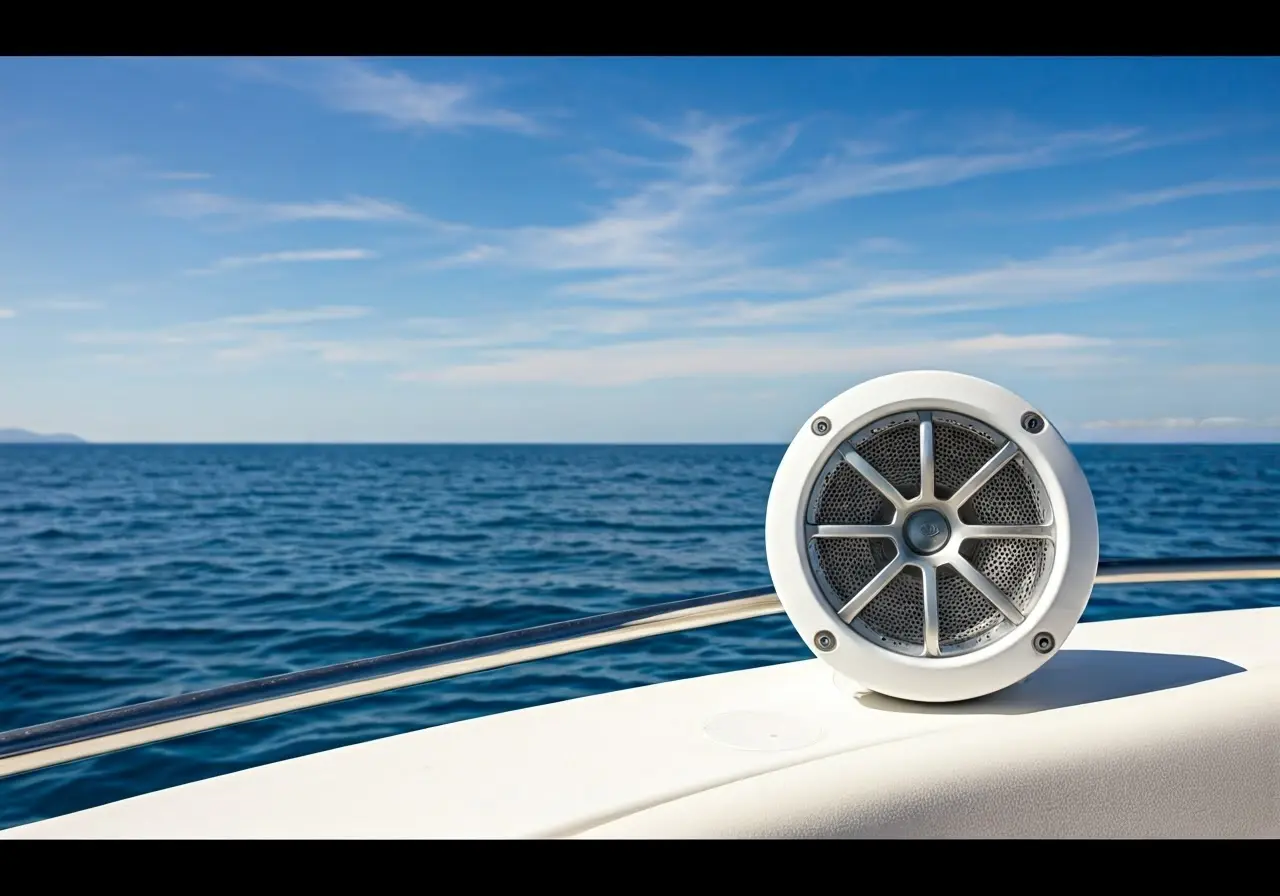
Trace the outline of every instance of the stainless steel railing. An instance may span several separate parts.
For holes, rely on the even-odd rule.
[[[779,613],[783,610],[772,587],[716,594],[496,634],[224,686],[0,733],[0,778],[244,722],[453,677],[655,636]],[[1167,560],[1117,560],[1100,562],[1095,584],[1160,583],[1217,580],[1280,579],[1280,556]]]

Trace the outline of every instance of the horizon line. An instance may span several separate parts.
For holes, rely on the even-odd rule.
[[[328,441],[324,440],[302,441],[142,441],[120,440],[93,441],[77,437],[77,441],[41,440],[0,442],[0,447],[90,447],[101,446],[137,447],[160,446],[185,447],[332,447],[336,446],[369,447],[398,446],[415,447],[786,447],[790,442],[754,441],[658,441],[648,442],[626,441],[437,441]],[[1220,447],[1262,445],[1280,445],[1280,439],[1232,441],[1130,440],[1093,440],[1087,441],[1064,439],[1071,445],[1107,445],[1192,446]]]

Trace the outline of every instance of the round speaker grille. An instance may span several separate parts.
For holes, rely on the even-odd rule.
[[[936,410],[921,410],[877,419],[834,448],[810,491],[806,518],[810,568],[826,600],[856,634],[884,648],[914,656],[950,656],[973,651],[1005,636],[1024,620],[1040,595],[1054,556],[1054,526],[1041,477],[1004,434],[967,416]],[[899,511],[895,498],[911,502],[911,512]]]
[[[766,511],[766,554],[775,589],[792,624],[814,654],[843,677],[885,695],[932,702],[964,700],[998,691],[1026,677],[1056,653],[1082,615],[1097,571],[1098,537],[1096,508],[1086,478],[1066,442],[1046,418],[1015,393],[982,379],[946,371],[905,371],[865,381],[831,399],[799,429],[780,462]]]

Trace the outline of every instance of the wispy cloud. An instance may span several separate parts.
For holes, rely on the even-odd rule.
[[[169,216],[192,219],[211,218],[227,218],[249,223],[295,222],[299,221],[402,222],[421,220],[420,216],[400,203],[384,199],[356,196],[333,200],[297,201],[278,202],[252,200],[201,191],[184,191],[155,198],[151,205],[156,212]]]
[[[463,251],[438,260],[437,264],[494,263],[554,272],[661,272],[705,276],[743,268],[751,262],[731,218],[726,218],[748,175],[782,153],[794,138],[794,128],[785,128],[770,138],[753,142],[741,139],[738,132],[750,122],[744,119],[720,120],[692,113],[677,127],[664,127],[648,121],[639,122],[641,132],[659,141],[667,156],[653,160],[653,177],[604,206],[582,222],[567,225],[477,229],[473,235],[477,242]],[[673,159],[668,154],[673,147],[679,151]]]
[[[156,179],[171,181],[191,181],[206,180],[212,178],[212,174],[206,172],[192,171],[163,171],[155,174]]]
[[[347,59],[310,59],[268,62],[259,60],[241,61],[234,66],[243,76],[279,84],[310,93],[332,108],[340,111],[369,116],[397,128],[457,131],[473,128],[495,129],[529,135],[541,133],[543,128],[529,115],[506,108],[489,101],[481,84],[465,79],[422,81],[400,71]]]
[[[1182,376],[1198,379],[1209,377],[1216,377],[1246,380],[1267,377],[1280,377],[1280,363],[1250,362],[1230,362],[1226,363],[1212,363],[1190,364],[1178,368],[1177,373]]]
[[[752,265],[745,256],[736,270],[728,263],[716,264],[708,257],[707,264],[700,269],[694,266],[566,283],[556,288],[558,294],[609,300],[640,301],[672,300],[687,297],[733,294],[740,296],[773,296],[795,294],[837,286],[857,276],[841,259],[826,259],[789,266]]]
[[[237,344],[216,349],[211,355],[211,360],[220,364],[254,364],[281,358],[304,356],[325,365],[337,366],[360,365],[390,365],[407,363],[431,351],[433,346],[429,341],[397,338],[335,339],[307,339],[296,334],[280,333],[253,334]]]
[[[27,303],[27,307],[34,310],[56,312],[74,312],[98,310],[104,307],[101,301],[69,298],[51,298]]]
[[[233,316],[222,318],[214,323],[235,326],[259,326],[300,324],[339,320],[347,320],[364,317],[370,314],[372,309],[365,306],[322,306],[314,308],[269,311],[251,315]]]
[[[501,265],[561,273],[606,275],[564,282],[556,289],[559,294],[606,300],[648,301],[717,294],[794,296],[823,290],[842,293],[840,300],[890,299],[892,290],[982,297],[987,282],[999,281],[1011,290],[1018,275],[1034,281],[1036,272],[1010,264],[1006,270],[945,280],[926,274],[895,273],[876,285],[867,258],[901,256],[910,248],[900,237],[884,233],[851,237],[827,257],[796,259],[782,265],[768,260],[776,242],[763,236],[773,218],[755,212],[801,211],[830,202],[884,193],[934,188],[982,176],[1069,163],[1147,148],[1156,142],[1139,128],[1111,128],[1011,137],[996,143],[972,143],[947,154],[893,154],[884,146],[849,142],[812,168],[782,177],[768,177],[793,146],[799,130],[795,125],[762,130],[760,123],[744,118],[718,119],[692,114],[675,127],[641,121],[641,130],[666,149],[642,167],[629,154],[621,164],[648,177],[587,219],[571,225],[474,230],[471,245],[435,260],[434,266]],[[1056,280],[1064,282],[1066,269],[1081,259],[1063,260]],[[844,292],[857,284],[858,296]]]
[[[1025,369],[1114,362],[1135,350],[1166,344],[1156,339],[1111,340],[1071,333],[993,334],[918,342],[893,336],[893,315],[950,313],[1078,298],[1113,287],[1195,281],[1235,275],[1242,266],[1280,253],[1280,234],[1263,227],[1192,231],[1170,238],[1122,241],[1056,251],[1038,258],[965,272],[875,274],[873,270],[836,266],[822,275],[862,282],[848,289],[785,300],[772,295],[701,304],[657,301],[630,307],[577,305],[507,311],[497,322],[491,312],[411,319],[396,325],[396,338],[374,337],[325,342],[279,334],[267,339],[232,338],[222,352],[223,359],[255,359],[302,352],[336,364],[358,359],[400,366],[410,378],[458,381],[528,377],[532,381],[632,382],[676,376],[752,375],[761,372],[860,370],[853,354],[874,365],[890,357],[927,364],[1000,354]],[[761,282],[772,291],[802,288],[817,275],[783,268]],[[753,283],[727,279],[719,285],[751,296]],[[868,344],[862,330],[871,319],[882,339]],[[451,366],[443,363],[447,352],[462,353]],[[329,310],[326,320],[348,313]],[[705,292],[716,291],[708,279]],[[796,360],[813,352],[813,360]]]
[[[564,307],[537,312],[507,315],[496,322],[491,316],[469,317],[422,317],[409,319],[405,325],[422,334],[436,347],[455,349],[501,349],[515,346],[546,345],[559,340],[574,343],[598,341],[599,337],[627,336],[680,325],[687,318],[671,316],[675,309]]]
[[[16,312],[12,309],[0,308],[0,319],[7,319],[16,316]]]
[[[540,382],[580,386],[622,386],[654,381],[695,377],[772,378],[813,374],[866,372],[880,369],[978,359],[998,355],[1007,363],[1043,367],[1069,353],[1120,346],[1123,342],[1089,336],[1053,333],[1016,336],[998,333],[975,338],[913,341],[885,340],[862,344],[824,334],[758,337],[680,338],[636,341],[575,349],[526,350],[505,352],[493,360],[401,373],[399,379],[464,383]]]
[[[939,187],[996,174],[1062,165],[1102,156],[1138,151],[1149,146],[1140,128],[1100,128],[1091,130],[1056,133],[1003,151],[975,151],[927,155],[910,155],[897,158],[868,158],[865,148],[829,156],[813,170],[778,178],[760,186],[761,192],[778,194],[777,198],[760,203],[755,209],[762,212],[797,211],[839,201],[881,194]]]
[[[254,333],[275,328],[351,320],[365,317],[373,313],[373,309],[366,306],[348,306],[344,305],[286,309],[271,309],[252,314],[227,316],[209,320],[193,321],[155,329],[137,330],[97,330],[72,333],[67,338],[76,344],[101,345],[165,346],[221,343],[242,341]]]
[[[1216,416],[1203,418],[1187,417],[1167,417],[1140,419],[1093,420],[1082,424],[1082,429],[1093,430],[1143,430],[1260,428],[1280,427],[1280,417],[1256,418],[1247,418],[1235,416]]]
[[[327,249],[291,250],[266,253],[250,256],[234,256],[221,258],[207,268],[193,270],[188,272],[194,274],[206,274],[251,266],[281,264],[367,260],[377,257],[376,253],[367,249],[351,248]]]
[[[731,326],[797,323],[856,308],[876,307],[884,312],[922,314],[955,313],[1055,301],[1113,288],[1195,282],[1237,275],[1247,264],[1280,256],[1280,231],[1267,228],[1229,228],[1189,231],[1178,236],[1113,242],[1088,249],[1063,249],[1032,260],[1016,261],[963,273],[871,275],[866,282],[852,288],[819,296],[788,301],[738,302],[709,308],[704,323]]]
[[[859,251],[870,253],[890,254],[903,253],[911,251],[910,244],[900,239],[885,237],[871,237],[859,241],[856,247]]]
[[[473,127],[495,128],[529,134],[539,131],[534,121],[526,115],[482,102],[479,89],[474,85],[462,83],[423,82],[397,71],[381,73],[364,66],[350,64],[336,67],[321,89],[329,103],[342,110],[375,116],[399,126],[410,127],[422,126],[446,130]]]
[[[645,312],[590,309],[562,309],[538,315],[516,316],[496,322],[487,317],[455,318],[420,318],[391,322],[380,331],[358,335],[344,334],[342,338],[318,338],[299,329],[303,325],[367,317],[370,309],[362,306],[327,306],[322,308],[266,312],[181,325],[157,331],[80,334],[77,341],[159,347],[198,343],[210,345],[209,359],[223,363],[253,363],[288,357],[306,357],[327,365],[371,364],[411,370],[427,361],[437,363],[469,357],[481,352],[544,344],[561,339],[579,343],[584,338],[617,337],[645,330],[650,322]]]
[[[152,160],[142,155],[130,154],[116,154],[107,156],[93,158],[86,161],[87,168],[99,177],[140,179],[141,180],[179,182],[201,181],[210,179],[214,176],[206,171],[169,169],[160,167]]]
[[[190,362],[240,366],[300,356],[327,365],[365,364],[407,366],[450,344],[429,334],[418,336],[349,335],[349,327],[341,327],[342,339],[323,334],[324,325],[369,318],[375,311],[368,306],[319,306],[293,309],[272,309],[260,312],[177,324],[148,330],[98,330],[70,334],[67,339],[79,345],[130,348],[126,354],[118,351],[99,352],[92,357],[99,362],[115,364],[126,362],[134,366],[165,365]]]
[[[1280,178],[1264,178],[1239,180],[1213,179],[1147,191],[1128,193],[1100,202],[1077,205],[1046,214],[1047,218],[1063,219],[1122,212],[1200,197],[1280,190]]]
[[[703,335],[729,331],[786,333],[819,325],[829,332],[854,319],[885,329],[901,316],[947,315],[954,320],[970,313],[998,308],[1087,299],[1113,289],[1210,281],[1250,275],[1254,263],[1280,255],[1280,231],[1264,228],[1194,230],[1172,237],[1115,241],[1085,248],[1063,248],[1041,256],[968,271],[889,271],[837,261],[776,268],[748,267],[739,272],[694,275],[687,271],[654,271],[559,286],[555,292],[596,299],[641,298],[649,300],[641,307],[616,308],[584,306],[510,312],[498,328],[490,318],[433,319],[419,324],[479,348],[535,344],[574,338],[586,340],[602,335]],[[689,296],[737,293],[732,299],[698,303],[671,300]],[[847,289],[814,293],[812,288],[844,283]]]
[[[617,386],[681,378],[749,378],[838,373],[859,374],[919,365],[981,366],[989,357],[1011,367],[1046,371],[1122,362],[1156,341],[1113,339],[1058,330],[918,338],[891,331],[892,315],[950,314],[1078,298],[1116,288],[1202,281],[1256,271],[1256,263],[1280,256],[1280,229],[1230,228],[1072,247],[969,269],[930,267],[929,256],[889,232],[855,233],[808,253],[775,253],[765,210],[805,211],[832,202],[891,192],[929,189],[977,178],[1142,150],[1155,142],[1137,128],[1110,128],[971,142],[944,153],[903,152],[886,143],[848,143],[809,170],[779,178],[775,170],[797,141],[797,127],[691,114],[675,125],[638,122],[654,153],[598,157],[601,163],[625,166],[628,187],[575,223],[508,227],[454,227],[458,241],[427,267],[507,266],[558,275],[547,291],[495,323],[492,311],[398,321],[394,333],[323,339],[291,327],[364,316],[361,307],[265,312],[143,334],[146,344],[207,343],[207,356],[228,364],[302,355],[327,364],[378,363],[399,379],[454,383],[531,382]],[[475,94],[345,62],[327,73],[330,102],[402,125],[503,127],[515,123],[466,112]],[[360,196],[307,202],[261,201],[191,190],[162,199],[164,213],[193,219],[381,221],[429,220],[397,202]],[[374,257],[368,249],[320,249],[223,258],[205,272],[291,262],[356,260]],[[875,340],[847,322],[879,314]],[[633,306],[599,307],[591,302],[644,302]],[[558,298],[560,307],[538,307],[538,300]]]
[[[445,268],[475,265],[484,262],[500,258],[504,255],[505,250],[497,246],[486,244],[479,244],[471,248],[461,252],[436,259],[428,263],[429,267]]]

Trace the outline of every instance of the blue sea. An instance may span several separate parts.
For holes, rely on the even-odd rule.
[[[766,585],[763,522],[769,486],[784,446],[124,446],[0,445],[0,730],[305,668],[689,596]],[[263,763],[475,716],[672,679],[806,658],[811,655],[780,615],[532,663],[306,711],[0,780],[0,827],[12,826]],[[1105,558],[1280,554],[1280,445],[1184,446],[1081,445],[1075,448],[1097,497]],[[1280,605],[1280,582],[1098,588],[1085,615],[1094,619]]]

